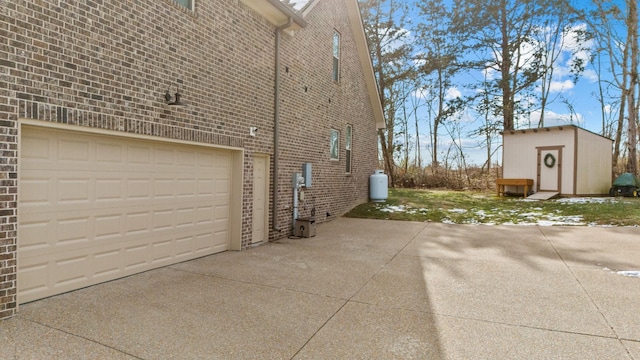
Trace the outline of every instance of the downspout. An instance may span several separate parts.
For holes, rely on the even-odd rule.
[[[279,167],[279,130],[280,108],[279,102],[280,94],[280,39],[282,31],[292,25],[293,21],[292,17],[288,17],[287,23],[276,28],[275,35],[275,78],[274,101],[274,165],[273,188],[272,228],[274,231],[282,231],[282,229],[278,227],[278,189],[279,175],[278,171]]]

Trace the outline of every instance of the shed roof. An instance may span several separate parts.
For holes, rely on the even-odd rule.
[[[613,140],[609,138],[578,126],[571,124],[563,125],[550,127],[532,128],[525,129],[507,130],[501,131],[500,134],[504,136],[507,135],[534,133],[549,131],[554,131],[568,129],[583,131],[588,132],[592,134],[608,140],[613,141]]]

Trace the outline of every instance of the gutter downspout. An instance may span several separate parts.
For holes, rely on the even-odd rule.
[[[274,231],[282,231],[282,229],[278,227],[278,192],[279,172],[278,174],[279,164],[278,160],[279,156],[279,140],[280,98],[280,44],[281,32],[292,25],[293,21],[292,17],[288,17],[287,23],[276,28],[275,35],[275,79],[274,102],[274,165],[273,188],[272,228]]]

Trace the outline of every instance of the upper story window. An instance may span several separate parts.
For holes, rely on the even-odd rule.
[[[181,5],[190,10],[193,10],[193,4],[195,0],[173,0],[180,5]]]
[[[333,68],[332,77],[334,81],[338,82],[340,79],[340,34],[336,31],[334,31],[333,38]]]

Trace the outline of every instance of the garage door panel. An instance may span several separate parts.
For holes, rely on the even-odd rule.
[[[167,149],[155,148],[154,151],[154,163],[160,167],[164,165],[164,166],[173,167],[176,163],[176,151],[172,149]]]
[[[124,215],[120,214],[106,214],[102,215],[94,215],[94,226],[93,224],[94,233],[93,233],[95,241],[106,241],[110,239],[122,236],[123,221]]]
[[[18,271],[19,302],[25,302],[166,265],[229,249],[229,222],[231,171],[231,151],[56,130],[25,127],[21,139],[21,169],[20,173]]]
[[[151,163],[152,164],[151,160],[152,148],[149,146],[144,146],[129,144],[127,148],[127,163],[130,165],[141,165],[145,167],[149,167]]]
[[[151,190],[148,176],[144,177],[138,178],[129,178],[126,183],[126,189],[125,198],[129,200],[148,199],[151,197]]]
[[[215,187],[215,179],[211,178],[212,179],[200,179],[197,184],[197,196],[201,196],[214,195]]]
[[[70,166],[74,166],[73,163],[85,164],[90,161],[91,147],[92,147],[89,139],[87,139],[66,137],[64,138],[58,138],[57,144],[58,150],[58,155],[57,159],[60,164],[64,164]]]
[[[178,151],[177,156],[177,165],[184,168],[191,168],[195,166],[196,165],[196,161],[197,153],[192,151]]]
[[[124,182],[122,178],[103,176],[99,176],[95,181],[95,198],[96,203],[122,200],[124,196],[123,192]]]
[[[123,145],[113,141],[108,142],[104,141],[96,140],[95,145],[95,161],[96,165],[104,166],[107,165],[114,165],[112,164],[120,165],[126,163],[124,155],[125,151],[125,147]]]
[[[21,142],[22,146],[21,151],[21,156],[28,158],[34,163],[49,163],[52,156],[55,158],[55,151],[52,151],[52,140],[45,134],[36,134],[31,133],[21,135]]]
[[[175,178],[155,178],[153,185],[153,196],[155,199],[168,198],[173,198],[176,196],[175,189]]]
[[[90,238],[92,234],[92,226],[93,221],[92,217],[86,216],[81,216],[83,217],[70,218],[59,221],[57,225],[58,230],[57,235],[57,241],[56,246],[66,246],[75,248],[80,247],[85,247],[89,246]]]
[[[51,225],[51,221],[47,218],[44,219],[26,219],[21,221],[20,232],[19,237],[31,239],[28,243],[21,244],[20,249],[21,253],[33,251],[37,251],[40,249],[47,249],[54,245],[48,242],[55,240],[51,233],[52,226]]]
[[[60,177],[57,182],[57,196],[56,200],[58,204],[73,203],[73,204],[80,203],[90,203],[91,199],[89,198],[90,194],[91,179],[78,177]]]
[[[49,199],[52,189],[50,189],[50,181],[45,177],[40,177],[36,175],[31,175],[33,176],[20,182],[22,192],[20,200],[23,206],[35,206],[40,207],[49,204]]]

